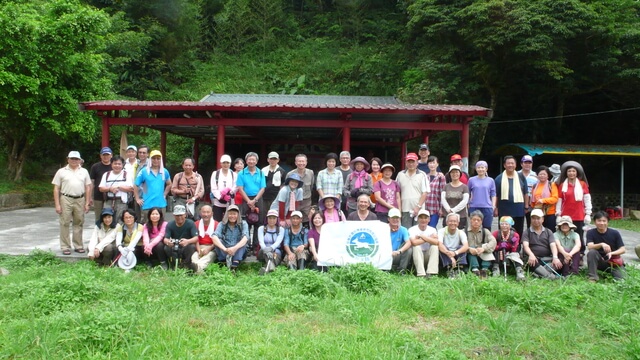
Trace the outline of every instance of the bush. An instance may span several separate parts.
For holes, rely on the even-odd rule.
[[[372,266],[371,264],[359,263],[337,268],[332,268],[329,273],[332,279],[337,283],[343,286],[353,293],[362,293],[377,294],[387,289],[388,285],[389,275]]]

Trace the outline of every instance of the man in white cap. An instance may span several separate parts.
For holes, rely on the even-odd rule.
[[[194,222],[186,217],[187,213],[186,208],[182,205],[178,205],[173,208],[174,221],[170,221],[167,225],[164,240],[165,245],[164,250],[167,258],[172,258],[176,262],[181,260],[184,267],[191,269],[195,272],[199,269],[193,266],[192,257],[196,250],[196,244],[198,241],[198,232]],[[161,267],[166,270],[167,266],[166,262],[161,262]],[[178,243],[174,243],[175,239]]]
[[[236,184],[236,173],[230,169],[231,161],[231,157],[225,153],[220,159],[220,168],[212,173],[211,178],[211,194],[213,213],[213,218],[218,222],[222,221],[226,210],[229,205],[233,203],[234,197],[237,191]]]
[[[273,151],[268,154],[268,161],[269,165],[262,168],[262,172],[266,179],[266,186],[263,198],[265,209],[270,209],[273,202],[276,198],[284,182],[286,176],[286,172],[283,168],[279,166],[279,153]]]
[[[89,171],[92,184],[92,197],[94,209],[95,219],[99,219],[102,211],[104,202],[106,198],[105,194],[100,191],[99,186],[103,176],[107,172],[112,170],[111,163],[113,152],[110,147],[103,147],[100,152],[100,161],[92,165]]]
[[[559,274],[556,270],[562,269],[562,264],[558,256],[558,251],[553,232],[543,226],[544,212],[540,209],[534,209],[531,213],[531,227],[524,231],[522,240],[525,258],[530,269],[539,277],[553,280],[557,278]]]
[[[80,166],[82,160],[79,151],[71,151],[68,155],[67,160],[68,164],[57,171],[52,181],[54,186],[53,193],[56,213],[60,215],[60,243],[61,249],[64,255],[71,255],[70,223],[73,223],[73,244],[76,252],[81,253],[85,252],[83,245],[83,226],[85,213],[89,211],[91,195],[91,180],[88,171]]]
[[[404,275],[408,274],[409,261],[412,259],[412,245],[407,228],[401,225],[401,215],[400,210],[396,208],[391,208],[388,213],[390,233],[392,249],[392,262],[391,271],[397,271],[400,275]]]
[[[124,164],[124,169],[128,174],[132,174],[130,176],[132,183],[135,179],[135,177],[139,163],[137,158],[138,148],[134,145],[129,145],[126,149],[126,158]]]
[[[430,218],[430,214],[428,210],[422,209],[418,212],[418,224],[412,227],[408,230],[409,234],[409,239],[413,247],[413,261],[418,276],[427,279],[433,276],[437,276],[439,269],[439,255],[437,230],[433,227],[429,226]],[[427,268],[425,272],[425,264]]]

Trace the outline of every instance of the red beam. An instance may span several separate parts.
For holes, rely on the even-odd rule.
[[[340,120],[303,120],[281,119],[231,119],[227,118],[223,119],[187,118],[107,118],[110,124],[115,125],[130,125],[149,126],[153,125],[164,126],[232,126],[237,127],[241,126],[258,127],[283,127],[330,128],[342,128],[347,126],[347,122]],[[353,119],[348,122],[348,127],[355,129],[361,128],[370,129],[396,129],[419,130],[458,131],[463,131],[463,123],[442,123],[422,122],[400,121],[368,121]]]

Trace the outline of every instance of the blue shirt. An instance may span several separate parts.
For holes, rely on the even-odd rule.
[[[147,173],[146,169],[143,171],[139,171],[134,184],[139,187],[144,183],[146,188],[146,191],[142,193],[142,198],[144,202],[142,206],[142,210],[148,210],[154,207],[165,208],[167,204],[164,194],[166,185],[166,181],[170,181],[170,176],[169,171],[165,168],[163,173],[158,172],[156,175],[152,170]]]
[[[396,251],[400,249],[405,242],[409,240],[409,234],[407,228],[400,226],[398,230],[394,232],[392,231],[390,234],[392,247],[392,251]]]
[[[238,175],[236,183],[238,187],[242,186],[244,191],[247,196],[251,197],[256,196],[261,189],[266,188],[266,180],[264,174],[256,166],[254,174],[251,174],[248,167],[242,170]]]
[[[218,237],[225,247],[233,247],[241,241],[243,237],[249,238],[248,224],[244,221],[240,222],[242,223],[232,227],[225,223],[220,223],[213,234]]]
[[[289,246],[290,249],[294,249],[299,246],[308,244],[308,235],[306,229],[301,227],[301,230],[295,235],[291,229],[287,229],[285,233],[284,244],[285,246]]]

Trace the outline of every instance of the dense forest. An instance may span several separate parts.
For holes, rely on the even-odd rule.
[[[403,101],[417,103],[472,104],[494,108],[494,119],[478,119],[471,136],[476,157],[489,155],[499,145],[511,142],[638,145],[640,141],[640,104],[640,1],[630,0],[226,0],[2,0],[0,6],[0,144],[5,150],[0,159],[7,164],[9,179],[18,180],[41,173],[40,161],[58,164],[70,145],[91,155],[99,146],[100,127],[97,118],[77,110],[77,102],[97,99],[198,100],[208,93],[268,93],[396,96]],[[445,154],[458,151],[458,134],[440,133],[430,141]],[[171,139],[186,150],[191,146]]]

